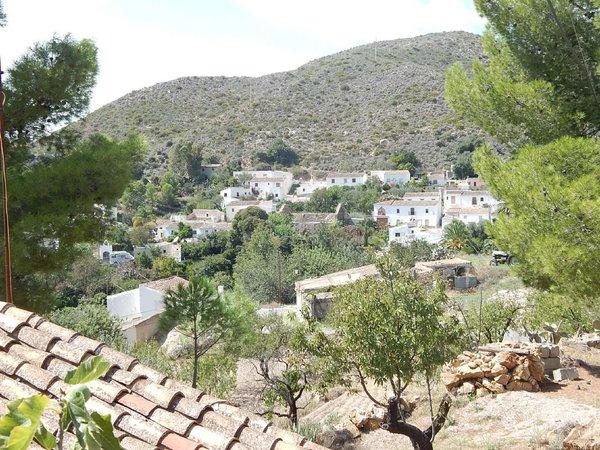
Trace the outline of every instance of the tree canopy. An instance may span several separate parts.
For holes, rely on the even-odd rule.
[[[448,70],[446,81],[446,100],[453,109],[513,149],[527,143],[546,144],[564,135],[577,136],[592,136],[598,134],[600,123],[600,76],[596,69],[600,56],[600,29],[594,26],[597,5],[591,0],[578,1],[566,0],[501,0],[495,1],[475,0],[476,9],[488,19],[489,26],[482,40],[488,63],[474,62],[468,72],[459,62]]]
[[[67,35],[63,37],[54,36],[50,41],[36,44],[7,70],[5,117],[8,172],[15,292],[15,301],[30,308],[45,309],[49,307],[46,290],[40,282],[40,275],[66,268],[77,252],[76,245],[81,242],[97,241],[102,238],[106,222],[101,206],[114,205],[128,183],[142,154],[143,142],[134,136],[120,143],[102,135],[93,135],[84,140],[67,128],[51,134],[57,127],[81,116],[87,109],[98,70],[96,48],[91,40],[78,41]]]

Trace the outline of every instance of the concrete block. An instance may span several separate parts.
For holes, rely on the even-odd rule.
[[[552,373],[553,380],[557,382],[560,381],[574,380],[579,378],[578,370],[574,367],[566,367],[554,370]]]

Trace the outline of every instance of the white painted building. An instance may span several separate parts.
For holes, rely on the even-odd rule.
[[[437,200],[421,200],[399,199],[392,199],[378,202],[374,204],[373,217],[380,226],[396,226],[402,224],[410,224],[415,226],[434,227],[440,227],[442,215],[441,201]]]
[[[386,183],[392,185],[399,185],[406,184],[411,179],[409,170],[375,170],[370,172],[370,176],[373,177],[378,178],[382,183]]]
[[[229,222],[231,222],[237,213],[251,206],[255,206],[263,210],[268,214],[275,211],[275,206],[272,200],[264,201],[252,200],[247,201],[239,201],[233,202],[227,205],[225,209],[226,219]]]
[[[288,179],[279,177],[267,178],[254,178],[248,181],[247,185],[250,187],[253,196],[263,200],[271,199],[275,201],[279,201],[283,200],[289,191],[291,184]]]
[[[431,244],[436,244],[442,241],[443,234],[441,228],[421,227],[416,227],[405,224],[391,227],[388,229],[389,237],[389,243],[393,242],[405,245],[418,240],[424,240]]]
[[[312,179],[314,180],[304,181],[300,182],[294,194],[299,197],[304,197],[312,195],[317,189],[322,189],[328,187],[326,180],[318,180]]]
[[[121,320],[122,324],[122,331],[130,344],[145,340],[153,336],[158,329],[158,317],[164,310],[164,295],[171,289],[175,289],[180,285],[187,286],[188,280],[175,276],[142,284],[138,288],[112,295],[107,297],[107,305],[110,315]]]
[[[466,208],[495,207],[500,203],[486,190],[477,190],[455,189],[446,189],[444,193],[444,211],[447,211],[452,208]]]
[[[326,175],[325,180],[327,187],[340,186],[348,186],[352,187],[357,186],[364,184],[367,178],[367,175],[363,173],[353,172],[331,172]]]
[[[231,231],[231,224],[226,222],[198,221],[192,220],[188,220],[183,223],[191,227],[192,231],[192,238],[200,238],[219,231]]]
[[[164,257],[173,258],[175,261],[180,262],[182,261],[182,256],[181,245],[176,242],[159,242],[157,243],[150,243],[145,246],[134,246],[134,250],[133,254],[136,256],[143,253],[149,256],[156,255],[160,257]]]
[[[255,171],[246,170],[242,171],[234,171],[233,176],[237,179],[244,178],[248,179],[263,178],[283,178],[287,180],[290,185],[293,180],[293,173],[289,172],[277,170],[257,170]]]
[[[451,172],[442,170],[432,171],[425,173],[430,183],[431,184],[439,186],[445,186],[452,177]]]
[[[222,200],[220,204],[224,207],[230,203],[248,197],[252,197],[252,192],[249,188],[240,186],[234,187],[228,187],[219,192]]]
[[[491,207],[474,207],[472,208],[450,208],[445,211],[442,221],[442,226],[445,227],[454,220],[458,220],[467,224],[474,223],[479,223],[492,220],[497,216]]]
[[[185,218],[188,220],[200,220],[214,222],[225,222],[225,212],[215,209],[193,209],[192,213]]]
[[[160,219],[156,221],[156,227],[154,231],[155,238],[160,241],[166,240],[176,234],[179,228],[179,222],[171,220],[164,219]]]

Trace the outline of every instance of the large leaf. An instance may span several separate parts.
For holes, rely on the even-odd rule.
[[[123,450],[118,440],[114,435],[114,430],[109,415],[101,415],[96,412],[91,412],[91,416],[96,426],[92,434],[94,439],[100,446],[103,450]]]
[[[54,435],[49,432],[41,423],[35,436],[35,441],[47,450],[51,450],[55,448],[57,444],[57,441]]]
[[[95,356],[86,360],[75,369],[68,372],[65,378],[65,382],[72,385],[79,384],[83,384],[98,379],[106,373],[110,367],[110,364],[100,356]]]
[[[41,417],[49,401],[48,397],[39,394],[27,398],[14,401],[8,404],[9,412],[0,418],[0,445],[2,449],[11,450],[24,450],[28,449],[36,434],[41,422]]]

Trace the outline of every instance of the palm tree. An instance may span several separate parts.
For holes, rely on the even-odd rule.
[[[453,250],[461,250],[468,244],[471,239],[471,234],[466,224],[458,220],[454,220],[444,228],[443,235],[443,240],[446,247]]]

